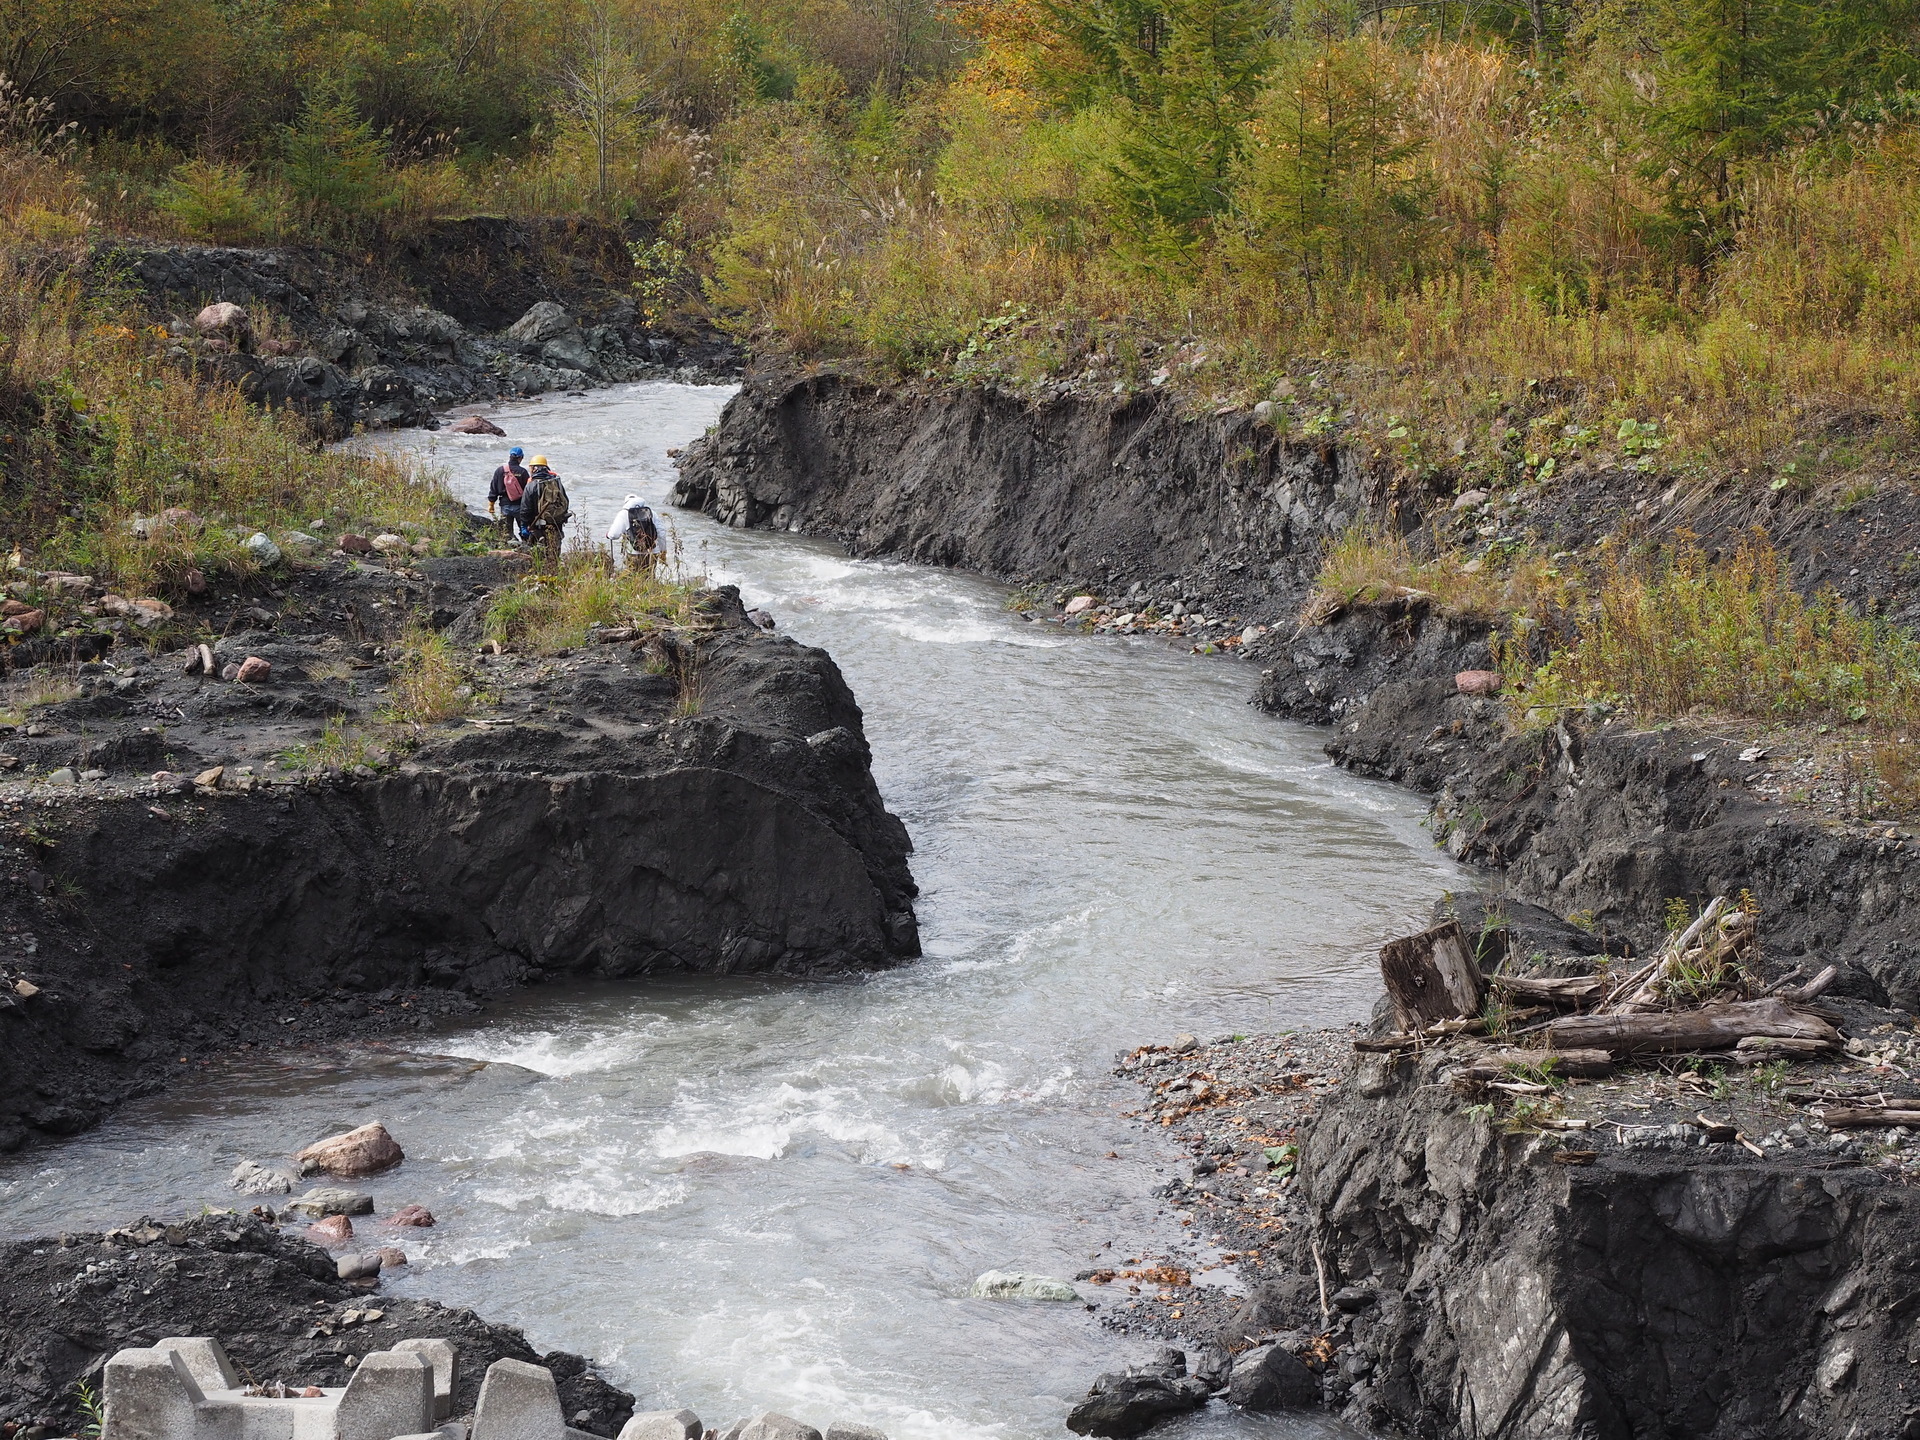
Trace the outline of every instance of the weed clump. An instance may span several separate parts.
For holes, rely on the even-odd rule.
[[[552,571],[535,573],[500,591],[491,603],[484,623],[487,636],[500,644],[540,653],[584,646],[593,628],[649,631],[692,622],[693,586],[636,567],[614,570],[603,553],[584,549],[567,552]]]

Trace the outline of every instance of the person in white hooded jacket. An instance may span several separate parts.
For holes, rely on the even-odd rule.
[[[665,557],[666,550],[661,530],[650,509],[637,495],[629,494],[615,513],[606,532],[608,541],[617,550],[624,544],[629,563],[651,570],[657,567]]]

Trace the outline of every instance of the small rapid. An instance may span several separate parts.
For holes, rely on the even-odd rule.
[[[239,1060],[218,1076],[127,1107],[96,1132],[0,1165],[0,1230],[19,1236],[233,1203],[224,1178],[241,1157],[277,1157],[324,1132],[381,1117],[409,1150],[404,1169],[370,1183],[383,1208],[424,1203],[441,1223],[408,1239],[413,1265],[386,1284],[524,1326],[536,1346],[589,1353],[646,1404],[690,1405],[712,1424],[763,1408],[877,1424],[899,1440],[1051,1440],[1090,1379],[1130,1350],[1083,1308],[968,1300],[970,1280],[991,1267],[1073,1276],[1104,1246],[1149,1247],[1178,1229],[1151,1194],[1173,1156],[1121,1112],[1139,1097],[1108,1074],[1114,1051],[1169,1036],[1308,1026],[1360,1016],[1372,999],[1380,940],[1416,924],[1457,872],[1424,832],[1417,798],[1331,768],[1315,731],[1265,718],[1245,704],[1254,677],[1243,667],[1177,653],[1159,641],[1069,635],[1009,613],[1002,588],[966,575],[846,557],[818,539],[729,529],[663,505],[674,474],[666,454],[715,422],[728,389],[654,383],[506,407],[493,418],[566,477],[581,526],[597,536],[624,494],[640,492],[670,524],[687,570],[737,585],[790,635],[830,650],[862,703],[880,789],[913,834],[925,958],[885,974],[807,983],[712,978],[544,987],[500,1003],[477,1022],[405,1039]],[[475,505],[506,441],[408,431],[375,442],[420,451]],[[1330,1420],[1243,1418],[1218,1405],[1160,1431],[1171,1437],[1332,1435]]]

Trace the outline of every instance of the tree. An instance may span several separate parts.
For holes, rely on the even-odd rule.
[[[649,89],[621,19],[610,4],[596,3],[587,6],[586,19],[575,41],[572,55],[560,71],[560,112],[581,127],[593,147],[596,174],[595,199],[604,207],[609,199],[611,157],[632,132]]]
[[[309,94],[296,123],[283,129],[282,150],[286,182],[311,218],[356,223],[391,207],[395,201],[395,190],[385,166],[386,139],[358,114],[351,101],[336,89]]]

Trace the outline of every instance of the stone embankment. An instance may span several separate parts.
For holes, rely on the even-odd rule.
[[[246,249],[125,242],[99,250],[92,265],[95,283],[132,289],[171,336],[170,355],[177,363],[234,383],[256,403],[297,409],[328,439],[366,428],[438,424],[437,412],[455,406],[653,378],[704,380],[731,377],[739,365],[734,346],[709,330],[680,323],[649,323],[630,294],[631,264],[618,231],[590,225],[538,225],[493,219],[441,223],[377,263],[312,249]],[[200,321],[208,306],[233,305],[245,311],[244,323]]]
[[[518,562],[490,557],[426,559],[283,564],[252,590],[183,601],[169,641],[102,617],[99,651],[0,737],[0,1149],[84,1129],[120,1100],[247,1045],[314,1041],[428,1023],[514,986],[563,975],[630,977],[663,971],[813,973],[885,966],[918,952],[906,831],[877,794],[857,703],[828,655],[758,629],[730,587],[703,596],[689,625],[558,654],[482,653],[480,617]],[[460,712],[433,724],[396,721],[389,713],[412,626],[439,627],[469,669]],[[260,684],[230,678],[249,657],[271,666]]]

